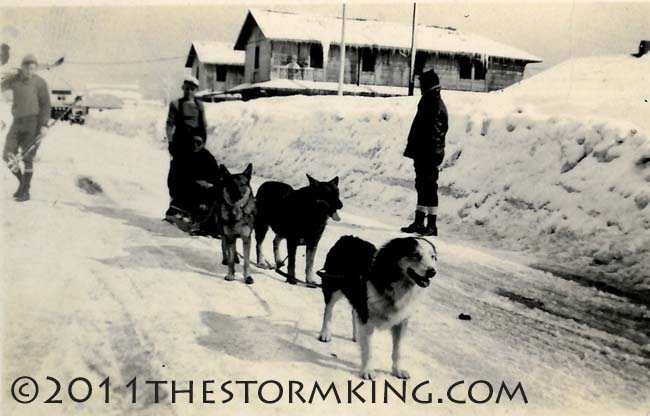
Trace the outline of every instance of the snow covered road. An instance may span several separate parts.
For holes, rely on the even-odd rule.
[[[201,380],[216,380],[214,391],[225,380],[301,380],[304,384],[356,381],[360,353],[351,341],[350,308],[341,301],[335,309],[331,344],[317,341],[323,306],[321,291],[287,285],[273,272],[254,270],[255,285],[225,281],[219,242],[203,237],[190,237],[160,220],[167,201],[166,183],[167,152],[150,143],[81,127],[58,126],[39,152],[31,201],[19,205],[11,199],[15,180],[6,169],[1,175],[2,249],[2,414],[141,414],[145,415],[234,414],[289,414],[364,413],[455,414],[624,414],[644,416],[650,409],[650,312],[646,306],[532,268],[494,252],[476,249],[444,237],[436,240],[440,257],[439,272],[411,321],[405,348],[405,363],[415,382],[430,380],[434,404],[382,404],[290,403],[264,404],[256,399],[246,405],[241,394],[225,405],[215,393],[216,404],[201,404]],[[365,218],[346,201],[341,223],[329,223],[315,263],[322,266],[327,251],[342,234],[354,234],[378,245],[396,236],[397,218]],[[460,381],[488,380],[496,387],[503,381],[512,389],[520,381],[529,401],[476,404],[435,403],[452,384]],[[187,394],[179,394],[172,405],[171,385],[162,386],[159,404],[153,404],[152,385],[145,386],[144,380],[176,380],[185,389],[189,379],[196,382],[195,402],[189,405]],[[18,404],[9,393],[13,380],[29,375],[41,385],[39,398],[31,404]],[[390,374],[390,335],[382,332],[375,337],[375,357],[380,376],[399,384]],[[67,382],[84,376],[93,383],[93,395],[86,403],[76,404],[68,397]],[[55,390],[47,375],[62,381],[61,404],[43,403]],[[77,184],[82,176],[90,179],[103,190],[92,195]],[[140,382],[135,405],[127,385],[135,376]],[[97,386],[110,376],[110,404],[104,403],[104,390]],[[458,320],[459,313],[471,314],[472,321]],[[77,385],[77,398],[85,389]]]

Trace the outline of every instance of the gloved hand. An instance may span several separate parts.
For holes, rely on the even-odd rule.
[[[213,187],[214,186],[210,183],[206,181],[202,180],[197,180],[196,183],[201,186],[201,187],[205,189],[209,189]]]
[[[40,134],[41,138],[45,138],[47,135],[49,131],[48,127],[46,126],[42,126],[40,130]]]

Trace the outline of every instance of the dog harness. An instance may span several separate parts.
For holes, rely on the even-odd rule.
[[[252,212],[252,209],[246,209],[246,208],[253,197],[252,191],[250,187],[247,188],[244,195],[239,201],[232,202],[228,193],[224,187],[222,194],[224,204],[229,206],[233,208],[232,215],[229,215],[229,218],[225,218],[224,214],[224,210],[220,210],[223,218],[222,219],[224,223],[232,223],[236,222],[243,217],[251,216]]]

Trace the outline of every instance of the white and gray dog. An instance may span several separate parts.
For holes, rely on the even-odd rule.
[[[437,253],[434,245],[428,239],[411,237],[392,239],[378,251],[371,243],[352,236],[345,236],[340,238],[327,255],[324,270],[320,272],[325,305],[323,324],[319,339],[324,342],[331,341],[330,322],[334,305],[344,295],[351,304],[353,311],[353,341],[359,339],[362,359],[360,376],[365,379],[375,379],[375,373],[372,363],[371,341],[374,330],[390,328],[393,340],[393,363],[392,374],[399,378],[410,378],[409,373],[401,367],[401,342],[405,334],[414,301],[437,273]]]

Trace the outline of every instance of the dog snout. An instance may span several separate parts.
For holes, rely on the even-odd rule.
[[[429,279],[434,277],[436,274],[437,273],[435,269],[431,268],[430,268],[426,270],[425,275]]]

